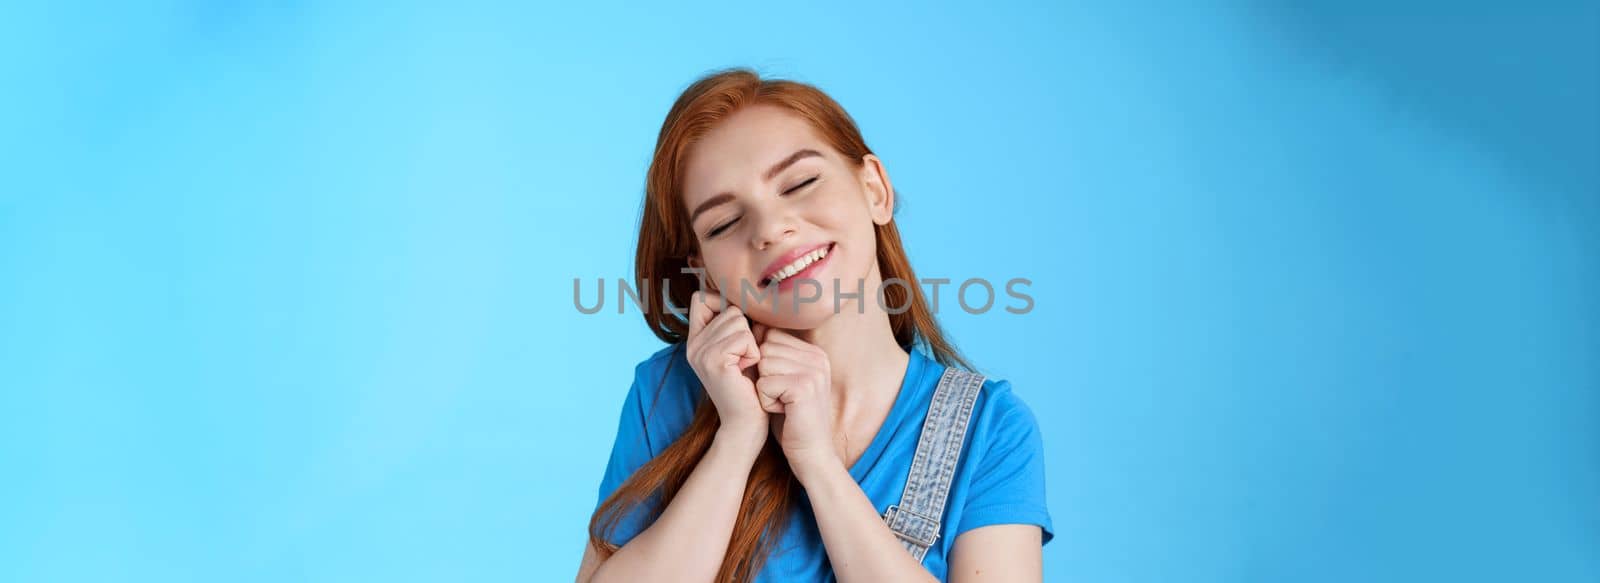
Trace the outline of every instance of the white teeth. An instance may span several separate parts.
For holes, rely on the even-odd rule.
[[[777,283],[794,275],[816,261],[827,255],[828,247],[822,247],[798,258],[792,263],[776,272],[771,278],[769,285]]]

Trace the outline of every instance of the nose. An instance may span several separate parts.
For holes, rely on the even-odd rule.
[[[752,247],[759,251],[765,251],[774,244],[782,241],[793,235],[796,231],[788,214],[776,208],[749,212],[749,218],[755,222],[751,241]]]

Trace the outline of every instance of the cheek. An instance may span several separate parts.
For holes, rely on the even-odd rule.
[[[871,218],[858,193],[847,189],[837,189],[816,198],[812,215],[818,224],[836,230],[858,230],[863,223],[871,225]]]
[[[718,286],[724,289],[729,289],[725,286],[738,286],[737,278],[744,276],[742,258],[737,253],[714,248],[721,245],[714,245],[713,248],[706,248],[706,276],[715,279]]]
[[[859,245],[863,237],[869,242],[873,240],[873,230],[874,226],[870,212],[857,191],[844,190],[832,194],[827,200],[824,208],[820,209],[818,221],[841,237]]]

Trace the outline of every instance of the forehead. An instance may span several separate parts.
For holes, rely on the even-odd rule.
[[[776,106],[761,104],[743,108],[719,123],[690,148],[685,166],[684,197],[691,209],[695,202],[729,190],[737,194],[760,182],[766,170],[797,150],[810,147],[831,158],[833,150],[825,144],[808,122],[794,113]]]

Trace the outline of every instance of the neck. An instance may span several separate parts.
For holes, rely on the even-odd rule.
[[[909,355],[895,340],[888,313],[879,305],[875,295],[881,278],[875,268],[864,284],[862,297],[841,301],[838,311],[816,328],[797,332],[798,336],[822,349],[828,355],[831,374],[831,387],[836,399],[837,413],[841,418],[853,417],[856,412],[894,398],[901,386]],[[831,309],[831,287],[824,295]],[[839,282],[842,291],[851,292],[847,283]]]

